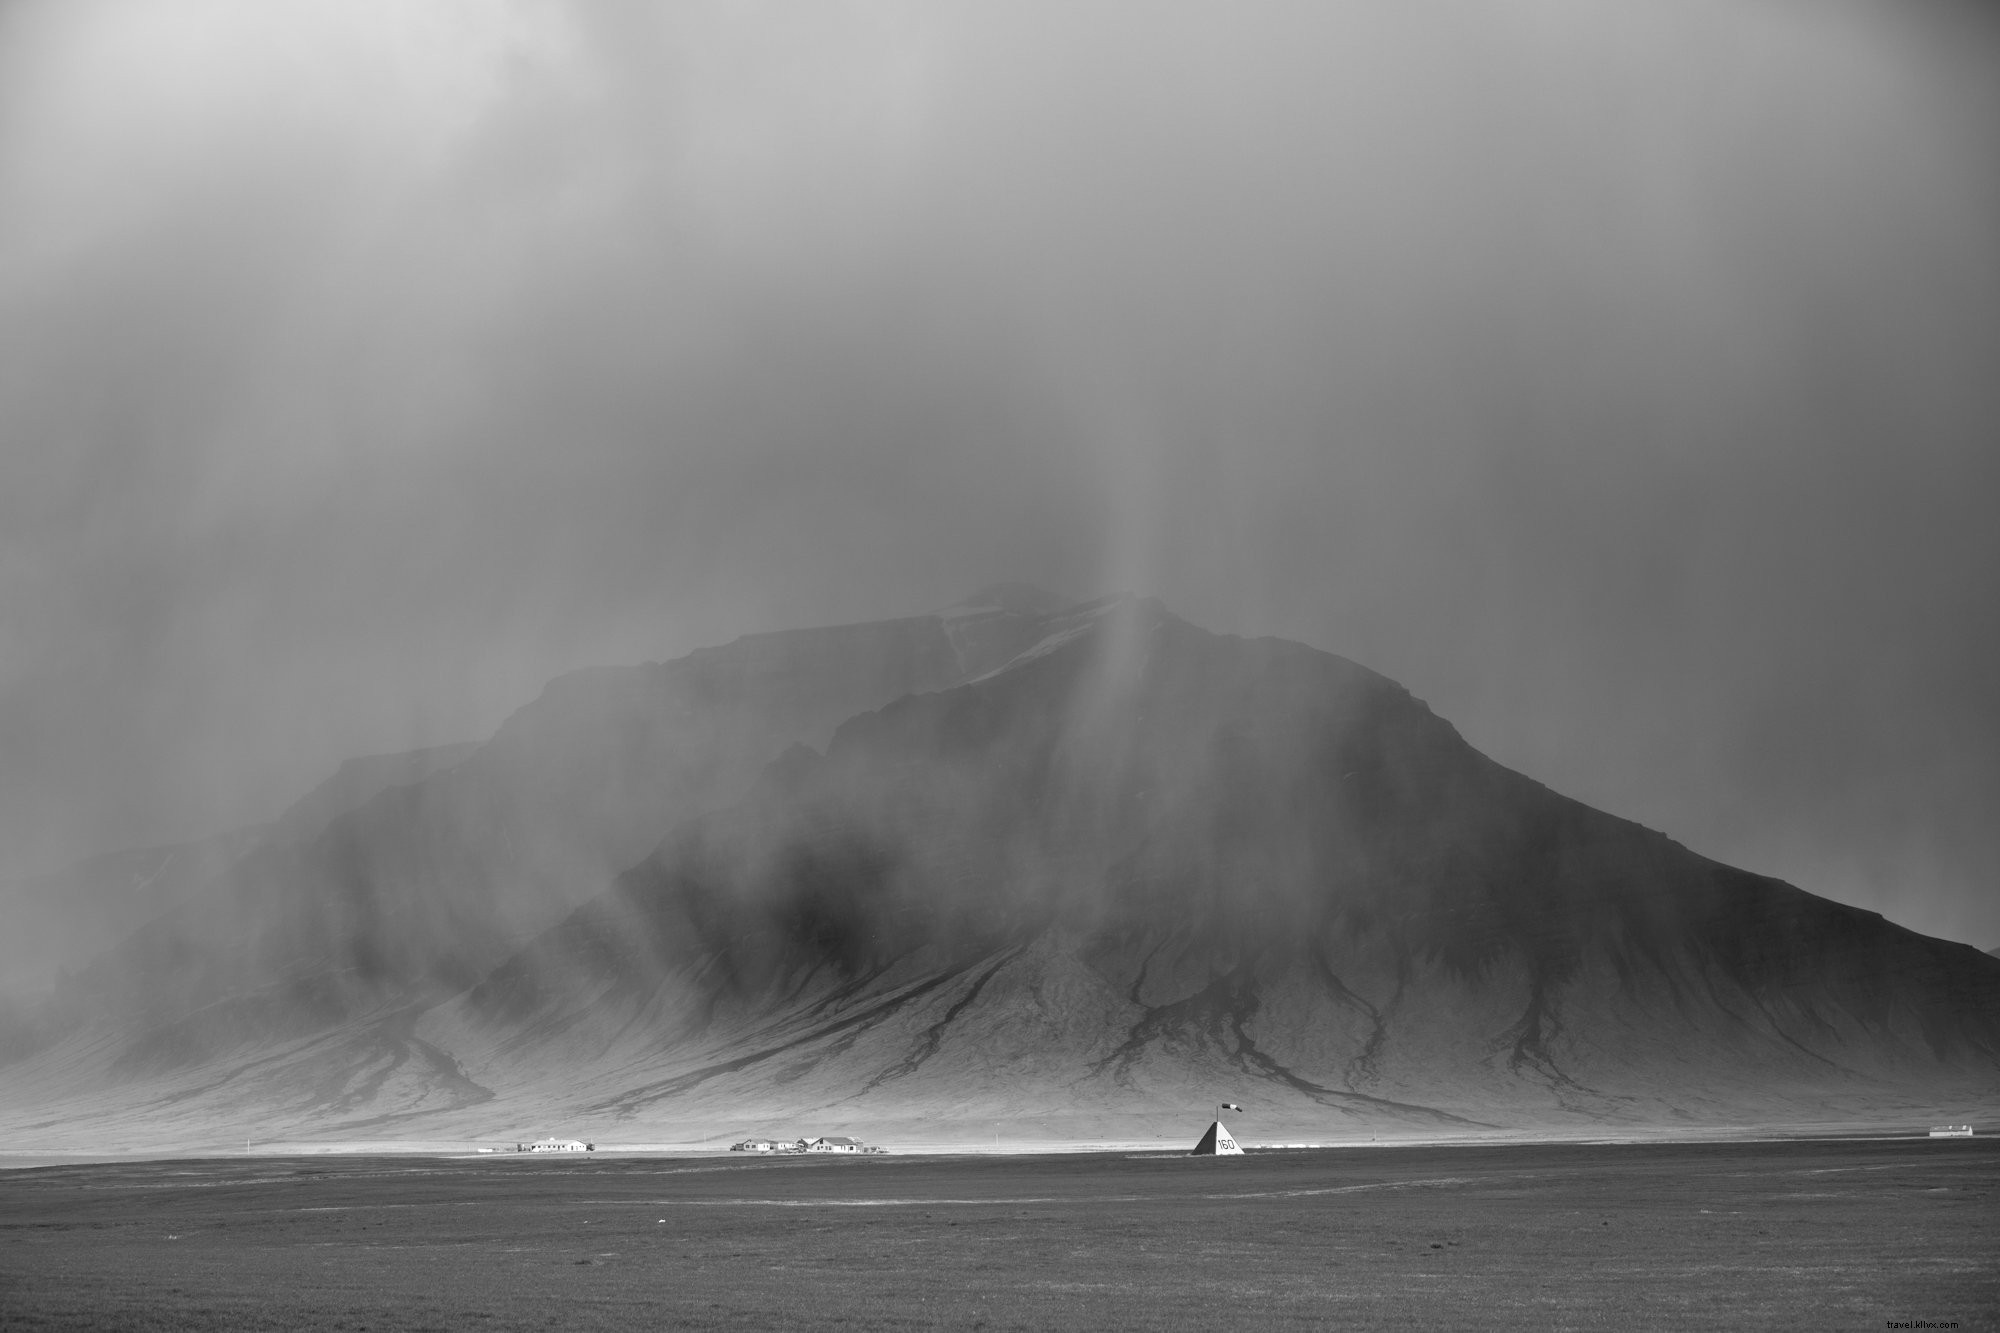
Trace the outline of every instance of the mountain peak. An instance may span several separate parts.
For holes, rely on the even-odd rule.
[[[1001,582],[984,587],[961,601],[943,609],[940,614],[955,615],[1001,612],[1023,615],[1049,615],[1074,605],[1074,600],[1026,583],[1016,582]]]
[[[1128,592],[1070,603],[1030,586],[1000,584],[938,614],[753,635],[658,666],[572,672],[461,764],[433,751],[352,764],[332,784],[361,805],[196,863],[171,907],[58,988],[25,1026],[0,1015],[0,1130],[205,1135],[246,1122],[314,1137],[397,1130],[460,1139],[560,1116],[641,1141],[771,1123],[831,1105],[880,1125],[1029,1121],[1056,1107],[1098,1137],[1143,1136],[1224,1088],[1257,1089],[1265,1132],[1314,1138],[1386,1124],[1456,1134],[1480,1126],[1899,1122],[2000,1098],[2000,963],[1705,858],[1493,763],[1394,681],[1304,643],[1212,633]]]

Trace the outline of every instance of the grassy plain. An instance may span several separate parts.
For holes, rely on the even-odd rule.
[[[1716,1144],[1524,1145],[1271,1152],[1224,1160],[1131,1154],[839,1159],[255,1158],[53,1167],[0,1173],[0,1326],[13,1330],[721,1328],[1456,1328],[1765,1327],[1882,1329],[1889,1320],[1956,1321],[1962,1329],[2000,1327],[2000,1141],[1976,1140]]]

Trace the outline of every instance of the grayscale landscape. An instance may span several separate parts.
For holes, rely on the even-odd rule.
[[[2000,1109],[2000,19],[1964,0],[1506,0],[1443,11],[1386,3],[453,0],[421,7],[333,0],[23,0],[0,6],[0,1326],[17,1327],[910,1326],[1854,1326],[1996,1319],[1993,1153]]]
[[[1237,1160],[1146,1154],[725,1161],[474,1159],[209,1160],[44,1170],[13,1178],[0,1198],[0,1297],[14,1327],[42,1329],[482,1328],[827,1327],[1206,1329],[1246,1322],[1269,1328],[1587,1328],[1729,1324],[1767,1328],[1994,1327],[2000,1287],[1991,1256],[2000,1158],[1988,1141],[1644,1146],[1580,1145],[1252,1153]]]
[[[1071,605],[1027,587],[998,586],[931,616],[752,636],[672,662],[562,676],[478,748],[349,763],[228,858],[197,848],[178,902],[67,978],[10,1029],[0,1136],[53,1149],[213,1151],[227,1144],[513,1143],[529,1125],[606,1143],[718,1146],[752,1133],[795,1139],[803,1127],[904,1144],[1143,1143],[1189,1134],[1189,1113],[1219,1087],[1252,1099],[1261,1141],[1928,1127],[1940,1106],[1979,1120],[2000,1109],[2000,961],[1694,854],[1661,834],[1581,805],[1487,759],[1401,686],[1347,660],[1286,641],[1209,634],[1152,600],[1118,596]]]

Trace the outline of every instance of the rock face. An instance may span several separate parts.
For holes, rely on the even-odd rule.
[[[14,1064],[42,1104],[79,1104],[78,1079],[104,1078],[87,1112],[131,1127],[149,1116],[194,1123],[220,1105],[300,1134],[500,1133],[559,1120],[604,1141],[686,1140],[795,1122],[949,1139],[999,1120],[1073,1138],[1145,1137],[1225,1095],[1247,1103],[1246,1122],[1292,1136],[1475,1131],[1489,1127],[1876,1121],[2000,1102],[2000,961],[1695,855],[1659,834],[1578,804],[1486,759],[1393,681],[1301,644],[1210,635],[1149,602],[1120,599],[1057,611],[1022,590],[1001,589],[942,616],[746,641],[674,664],[565,678],[468,759],[338,819],[285,867],[320,905],[283,949],[172,945],[203,966],[256,967],[257,988],[174,997],[182,1018],[110,1027],[102,999],[80,1004],[63,1039]],[[509,954],[502,945],[525,903],[581,905]],[[143,936],[114,958],[157,994],[171,966]],[[33,1109],[16,1097],[0,1109],[11,1124]],[[535,850],[502,851],[513,829]]]

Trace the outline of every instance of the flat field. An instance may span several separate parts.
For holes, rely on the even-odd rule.
[[[813,1158],[258,1158],[53,1167],[0,1173],[0,1328],[28,1329],[1026,1328],[1500,1328],[1759,1327],[1883,1329],[1889,1320],[2000,1327],[2000,1140],[1410,1147],[1255,1153],[1235,1160],[1136,1155]]]

